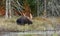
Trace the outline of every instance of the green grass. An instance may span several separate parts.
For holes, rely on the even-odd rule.
[[[48,21],[48,18],[35,17],[33,19],[33,24],[29,25],[28,24],[24,25],[18,25],[17,26],[16,21],[19,17],[13,17],[10,19],[0,18],[1,22],[0,20],[0,31],[30,31],[37,30],[35,31],[46,30],[48,26],[48,25],[53,28],[55,27],[53,25],[52,27],[52,23],[49,19]]]

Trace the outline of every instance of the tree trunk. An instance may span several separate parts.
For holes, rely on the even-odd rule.
[[[9,0],[9,18],[11,18],[11,0]]]
[[[8,4],[8,0],[6,0],[6,12],[5,16],[6,20],[8,17],[8,6],[9,8]]]
[[[44,14],[43,12],[44,17],[48,16],[45,14],[47,13],[46,10],[46,0],[44,0]]]
[[[37,6],[37,16],[39,17],[40,10],[39,7],[39,0],[36,0]]]

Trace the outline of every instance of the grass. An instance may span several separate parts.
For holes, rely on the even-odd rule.
[[[20,36],[43,36],[45,35],[37,34],[27,34],[23,35],[17,35]]]
[[[17,36],[48,36],[46,35],[53,36],[57,36],[59,35],[55,33],[53,34],[48,35],[50,34],[31,34],[19,35]]]
[[[56,33],[50,34],[19,34],[21,33],[16,34],[12,33],[8,34],[7,33],[5,34],[1,33],[3,34],[0,34],[0,36],[8,36],[6,35],[11,36],[58,36],[60,35]]]
[[[38,31],[43,30],[48,30],[46,29],[52,27],[53,30],[54,28],[54,26],[52,26],[53,24],[51,20],[47,18],[38,17],[34,17],[33,20],[33,24],[29,25],[28,24],[24,25],[17,25],[16,20],[20,17],[13,17],[10,19],[0,18],[0,31],[34,31],[34,30]],[[58,19],[55,20],[60,21]]]

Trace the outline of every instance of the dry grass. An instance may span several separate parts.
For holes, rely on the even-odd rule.
[[[35,18],[37,17],[33,18],[33,24],[29,25],[28,24],[24,25],[17,25],[16,22],[17,18],[20,18],[18,17],[13,17],[10,19],[0,18],[0,31],[31,31],[35,30],[39,31],[42,30],[46,30],[46,28],[50,26],[50,27],[55,28],[51,25],[53,24],[51,20],[47,18],[43,18],[39,17]]]
[[[27,34],[25,35],[20,35],[21,36],[45,36],[41,34]],[[18,36],[19,36],[19,35],[18,35]]]

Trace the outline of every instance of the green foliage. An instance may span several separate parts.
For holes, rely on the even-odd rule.
[[[29,5],[31,9],[32,15],[33,13],[35,17],[37,14],[36,15],[37,11],[36,4],[36,0],[27,0],[27,2]]]

